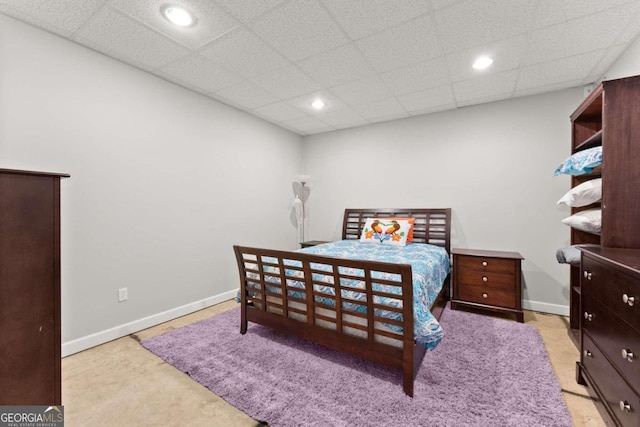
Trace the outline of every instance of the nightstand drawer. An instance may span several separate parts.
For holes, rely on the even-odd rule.
[[[477,256],[469,256],[457,255],[455,258],[459,269],[466,270],[477,270],[487,272],[515,274],[516,268],[516,261],[509,259],[505,259]]]
[[[514,290],[508,291],[491,289],[487,289],[477,286],[458,286],[458,298],[462,300],[472,302],[489,305],[510,308],[516,308],[516,298]]]
[[[458,282],[459,286],[479,286],[513,291],[515,284],[515,278],[513,274],[496,273],[488,271],[470,270],[464,268],[458,271]]]

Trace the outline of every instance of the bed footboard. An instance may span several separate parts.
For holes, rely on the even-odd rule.
[[[341,259],[295,252],[234,246],[241,281],[241,333],[246,333],[249,321],[267,326],[286,333],[379,363],[402,370],[404,392],[413,397],[413,382],[416,370],[424,355],[424,346],[414,344],[412,274],[411,265]]]

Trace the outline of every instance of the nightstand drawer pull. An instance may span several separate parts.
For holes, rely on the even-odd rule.
[[[482,264],[482,266],[486,267],[487,265],[488,267],[488,262],[487,261],[483,261]]]
[[[623,294],[622,298],[623,302],[624,303],[630,305],[628,306],[633,306],[635,302],[635,297],[631,296],[626,295],[628,294]]]
[[[634,353],[629,349],[623,349],[621,353],[623,358],[632,363],[635,357]]]
[[[592,272],[586,271],[585,269],[584,273],[584,277],[588,280],[592,280]]]
[[[586,312],[584,314],[584,319],[588,321],[592,321],[593,317],[593,314]]]
[[[488,299],[488,294],[486,293],[482,293],[482,297],[486,299],[487,297]]]
[[[584,350],[584,356],[587,357],[592,358],[593,356],[593,354],[588,350]]]
[[[485,276],[483,276],[482,279],[483,282],[487,282],[488,280],[489,279]]]
[[[628,413],[631,412],[631,408],[630,404],[626,401],[622,401],[622,400],[619,402],[620,410],[624,411]]]

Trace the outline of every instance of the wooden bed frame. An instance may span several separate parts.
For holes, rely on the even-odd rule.
[[[411,265],[341,259],[304,253],[234,246],[240,275],[241,293],[241,333],[245,335],[249,321],[267,326],[291,335],[401,370],[403,375],[403,389],[406,394],[413,397],[415,376],[427,349],[414,341],[412,274]],[[450,253],[450,225],[451,209],[345,209],[342,239],[359,239],[367,217],[415,217],[413,241],[443,246]],[[432,314],[439,319],[449,297],[449,275],[431,309]],[[354,279],[365,286],[357,292],[366,293],[365,303],[345,298],[341,290],[355,290],[345,285]],[[402,322],[378,316],[382,309],[402,314]],[[402,308],[384,305],[378,297],[390,297],[402,301]],[[400,291],[400,295],[373,289],[373,283],[393,287]],[[397,280],[372,279],[373,272],[392,273]],[[367,308],[365,314],[342,306],[345,302]],[[313,284],[334,287],[333,295],[322,293]],[[304,289],[289,286],[292,281],[304,282]],[[386,326],[386,325],[402,326],[402,333]],[[354,269],[359,274],[348,274],[344,268]],[[326,304],[327,299],[332,300],[332,304]]]

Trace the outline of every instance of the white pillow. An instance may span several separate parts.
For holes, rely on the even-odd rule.
[[[585,182],[571,189],[556,203],[559,204],[564,204],[571,207],[583,207],[601,200],[602,196],[602,178],[597,178]]]
[[[388,245],[405,246],[411,225],[408,220],[388,220],[376,218],[367,218],[361,234],[360,241],[364,242]]]
[[[589,209],[581,211],[562,220],[563,223],[573,228],[584,231],[596,234],[600,234],[601,230],[601,209]]]

